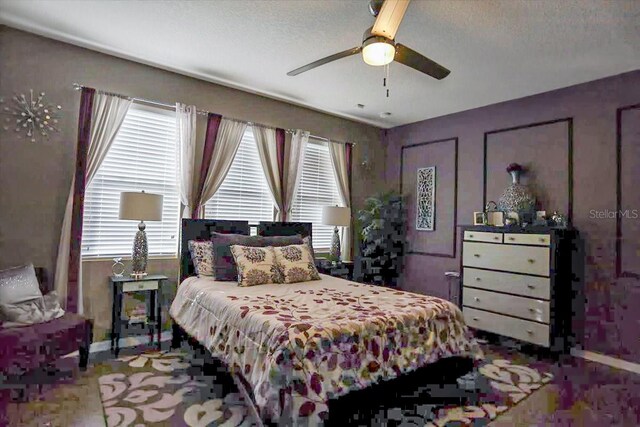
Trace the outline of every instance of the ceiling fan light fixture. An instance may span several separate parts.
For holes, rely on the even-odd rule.
[[[379,37],[372,37],[364,41],[362,52],[363,59],[368,65],[377,66],[383,66],[392,62],[395,55],[395,45],[392,41],[383,37]]]

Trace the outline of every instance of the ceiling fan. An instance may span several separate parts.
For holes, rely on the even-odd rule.
[[[439,80],[444,78],[451,73],[448,69],[402,44],[395,42],[395,35],[408,7],[410,0],[369,0],[369,11],[376,19],[374,25],[364,32],[362,45],[334,54],[298,68],[287,73],[290,76],[294,76],[339,59],[361,53],[364,61],[369,65],[378,66],[383,66],[396,61]]]

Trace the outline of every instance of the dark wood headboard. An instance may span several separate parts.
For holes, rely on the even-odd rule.
[[[259,223],[257,230],[258,235],[263,236],[286,236],[299,234],[303,237],[309,237],[312,241],[312,223],[296,222],[263,222],[265,221]]]
[[[210,240],[212,232],[248,235],[250,234],[250,226],[248,221],[222,220],[194,219],[182,219],[181,241],[180,254],[181,261],[180,268],[180,283],[186,278],[194,274],[194,268],[189,251],[188,244],[188,240]],[[287,236],[299,234],[303,237],[312,237],[312,224],[300,222],[260,222],[257,228],[258,235],[263,236]]]
[[[250,228],[248,221],[222,220],[194,219],[182,219],[181,242],[180,252],[181,256],[180,273],[180,281],[194,274],[194,268],[189,251],[188,244],[188,240],[210,240],[212,232],[235,234],[249,235]]]

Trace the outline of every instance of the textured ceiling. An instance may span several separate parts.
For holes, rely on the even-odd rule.
[[[327,55],[359,45],[364,30],[374,22],[367,10],[367,0],[173,1],[134,1],[0,0],[0,22],[35,33],[226,85],[251,91],[386,128],[572,85],[640,68],[640,0],[596,1],[590,0],[412,1],[395,39],[453,70],[450,76],[440,82],[395,62],[390,69],[390,97],[386,99],[382,84],[383,68],[368,66],[356,55],[294,77],[285,75],[290,70]],[[391,112],[389,118],[380,118],[380,112]]]

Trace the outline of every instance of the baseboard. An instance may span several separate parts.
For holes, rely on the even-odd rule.
[[[141,345],[148,344],[150,340],[148,335],[143,335],[139,336],[133,336],[122,338],[120,341],[120,348],[133,347]],[[90,353],[95,353],[110,350],[111,345],[110,340],[101,341],[92,343],[90,347]],[[161,342],[167,341],[171,340],[172,335],[171,331],[163,331],[161,334]],[[77,356],[78,352],[77,351],[64,356],[65,357],[70,357]]]
[[[640,374],[640,364],[634,363],[610,356],[594,352],[582,350],[573,347],[570,352],[572,356],[582,358],[586,360],[606,365],[634,373]]]

